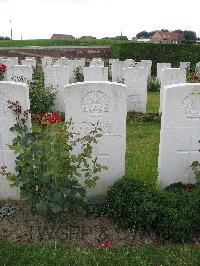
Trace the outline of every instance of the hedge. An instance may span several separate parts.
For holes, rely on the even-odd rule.
[[[172,63],[172,67],[178,67],[181,61],[189,61],[193,66],[200,61],[200,45],[196,44],[165,44],[143,43],[138,43],[135,42],[131,43],[116,43],[112,45],[112,58],[120,58],[118,59],[123,60],[131,58],[137,61],[144,60],[152,60],[153,63],[152,72],[154,76],[156,73],[156,64],[159,62],[168,62]]]

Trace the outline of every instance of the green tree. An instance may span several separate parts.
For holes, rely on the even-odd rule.
[[[187,43],[188,42],[195,42],[197,38],[196,32],[188,30],[184,30],[186,31],[183,31],[183,35]]]

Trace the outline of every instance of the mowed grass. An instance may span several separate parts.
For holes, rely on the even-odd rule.
[[[159,111],[160,94],[161,93],[155,92],[148,92],[147,103],[147,113],[158,113]]]
[[[126,176],[146,181],[153,183],[156,183],[157,179],[158,171],[157,172],[158,164],[159,145],[160,137],[160,123],[154,122],[140,122],[133,120],[128,119],[127,123],[127,127],[126,158]],[[159,107],[159,94],[155,92],[149,92],[148,95],[147,112],[151,112],[158,113]]]
[[[42,39],[36,39],[32,40],[0,40],[0,47],[16,47],[35,46],[89,46],[108,45],[112,45],[118,43],[126,42],[127,43],[132,43],[133,41],[122,40],[118,40],[106,39],[107,40],[100,39],[96,39],[88,40],[80,39],[64,40],[60,40]]]
[[[50,266],[75,265],[79,266],[98,265],[112,265],[119,266],[123,265],[146,266],[185,266],[192,265],[196,266],[199,265],[200,257],[200,249],[190,246],[172,245],[159,247],[155,247],[146,245],[137,245],[130,247],[114,247],[110,249],[103,248],[85,247],[81,246],[77,247],[72,246],[50,245],[40,245],[42,244],[34,245],[25,245],[13,243],[8,243],[0,242],[0,261],[2,266]]]

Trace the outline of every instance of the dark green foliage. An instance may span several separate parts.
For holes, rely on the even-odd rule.
[[[112,45],[112,58],[119,58],[120,60],[124,60],[128,58],[132,58],[137,61],[144,59],[148,59],[153,61],[152,71],[153,75],[156,75],[156,64],[159,62],[171,62],[173,67],[178,67],[181,60],[182,61],[189,61],[193,65],[200,61],[200,45],[196,44],[165,44],[143,43],[138,43],[134,42],[132,43],[118,43]]]
[[[157,208],[157,216],[155,224],[155,229],[161,237],[168,240],[172,240],[174,242],[184,242],[192,239],[194,231],[200,230],[200,190],[195,190],[191,192],[187,192],[182,188],[178,188],[180,189],[175,188],[170,190],[160,191],[158,194],[157,203],[158,201]]]
[[[161,91],[160,90],[160,87],[161,85],[159,81],[159,80],[156,79],[156,77],[151,77],[153,78],[148,79],[147,88],[148,91],[157,92]]]
[[[36,67],[34,70],[33,84],[31,85],[30,92],[30,101],[31,111],[33,114],[38,113],[43,114],[47,112],[52,111],[54,106],[54,101],[56,96],[56,92],[51,88],[46,88],[44,84],[44,75],[43,71],[41,67]]]
[[[200,231],[200,189],[198,186],[190,188],[189,192],[187,186],[180,184],[176,186],[163,190],[150,185],[138,180],[125,178],[116,182],[110,189],[108,193],[108,202],[109,206],[108,213],[111,218],[121,226],[130,227],[138,227],[144,230],[151,229],[154,231],[164,239],[176,242],[185,242],[191,240],[195,232]]]
[[[1,36],[0,35],[0,40],[10,40],[10,37],[9,37],[5,36],[7,37]]]
[[[157,207],[155,203],[156,199],[156,192],[155,188],[151,185],[137,180],[128,178],[124,178],[116,182],[111,188],[108,193],[108,213],[111,218],[112,219],[123,227],[129,228],[134,227],[143,229],[148,230],[151,228],[154,223],[156,216],[156,207]]]
[[[77,67],[74,71],[74,78],[76,82],[83,82],[84,81],[84,77],[82,68],[81,67]]]
[[[127,120],[129,121],[133,120],[131,121],[146,122],[153,122],[160,123],[161,121],[161,116],[157,113],[145,113],[147,114],[136,112],[128,112],[127,116]]]

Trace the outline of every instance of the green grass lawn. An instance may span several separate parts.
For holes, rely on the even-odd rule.
[[[137,266],[141,265],[148,266],[187,266],[192,265],[196,266],[199,265],[200,259],[200,249],[190,246],[172,245],[159,247],[153,247],[148,245],[127,247],[121,247],[108,249],[102,248],[82,247],[47,245],[23,245],[12,243],[8,243],[0,242],[0,261],[2,266],[29,266],[33,265],[38,266],[76,265],[78,266],[85,265],[116,265],[132,265]]]
[[[158,113],[159,111],[160,94],[161,93],[155,92],[148,92],[147,103],[147,113]]]
[[[140,122],[128,119],[127,124],[127,135],[126,158],[126,176],[128,176],[156,183],[157,177],[157,172],[158,154],[160,135],[160,123],[152,122]],[[151,112],[158,113],[159,107],[159,94],[155,92],[149,92],[148,95],[147,112]]]
[[[12,47],[39,46],[73,46],[71,45],[83,46],[108,45],[112,45],[118,43],[124,42],[129,43],[129,42],[132,43],[133,41],[113,40],[110,39],[104,40],[99,39],[87,40],[76,39],[72,40],[61,40],[41,39],[36,39],[34,40],[0,40],[0,47]]]

